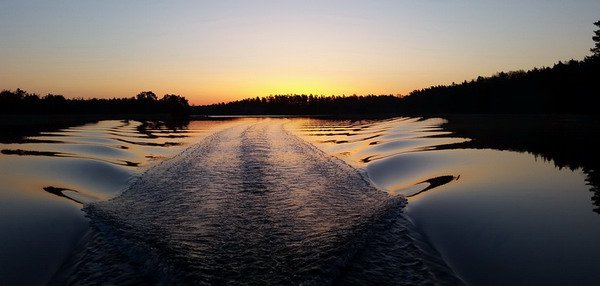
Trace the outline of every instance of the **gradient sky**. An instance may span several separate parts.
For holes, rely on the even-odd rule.
[[[340,94],[405,94],[416,88],[461,81],[503,70],[527,69],[537,66],[549,66],[560,60],[581,59],[590,53],[594,22],[600,19],[600,1],[470,1],[464,0],[394,1],[256,1],[230,0],[208,1],[83,1],[54,1],[0,0],[0,89],[23,89],[41,94],[54,93],[72,97],[130,97],[146,89],[160,94],[171,93],[185,95],[193,104],[205,104],[248,97],[287,93]]]

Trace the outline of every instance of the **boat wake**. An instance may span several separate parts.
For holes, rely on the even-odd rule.
[[[283,119],[263,119],[244,122],[213,134],[174,158],[165,161],[147,171],[121,195],[108,201],[87,204],[84,209],[90,220],[91,229],[80,249],[54,278],[56,284],[196,284],[458,284],[462,284],[411,229],[409,220],[402,214],[406,199],[400,196],[391,196],[372,187],[357,171],[340,160],[329,156],[287,130]]]

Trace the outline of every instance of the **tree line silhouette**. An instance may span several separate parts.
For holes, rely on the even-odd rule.
[[[520,114],[551,113],[594,114],[596,110],[594,102],[600,86],[600,21],[593,23],[598,29],[593,32],[594,47],[589,50],[593,53],[582,61],[572,60],[565,63],[559,62],[552,67],[535,68],[528,71],[501,72],[491,77],[479,77],[475,80],[458,84],[433,86],[428,88],[414,91],[402,99],[402,111],[416,113],[516,113]]]
[[[522,70],[498,73],[489,77],[482,77],[457,84],[434,86],[414,91],[405,96],[380,95],[348,96],[278,95],[260,98],[252,98],[206,106],[194,107],[193,112],[199,114],[236,114],[240,115],[257,114],[303,114],[307,115],[324,114],[384,114],[407,115],[462,113],[499,113],[532,114],[551,113],[594,114],[596,110],[594,98],[600,88],[600,20],[593,24],[598,27],[592,38],[596,45],[591,49],[592,55],[580,61],[572,60],[565,63],[559,62],[552,67],[535,68],[528,71]]]
[[[405,96],[381,95],[351,96],[293,95],[275,95],[259,98],[251,98],[224,103],[192,107],[192,113],[211,115],[219,114],[240,115],[312,115],[367,114],[418,115],[423,114],[472,113],[555,114],[596,114],[597,108],[593,103],[600,89],[600,56],[595,55],[580,61],[572,60],[565,63],[559,62],[552,67],[535,68],[528,71],[520,71],[501,72],[489,77],[482,77],[457,84],[435,86],[413,91]]]
[[[149,91],[141,92],[134,97],[126,98],[120,98],[102,99],[96,98],[88,99],[78,98],[70,99],[66,98],[62,95],[48,94],[44,96],[40,96],[34,93],[29,93],[21,89],[13,90],[4,90],[0,92],[0,112],[3,114],[168,114],[182,116],[189,114],[190,110],[188,100],[182,96],[171,94],[165,94],[160,100],[153,91]]]
[[[458,84],[434,86],[414,91],[405,96],[385,95],[346,96],[302,95],[292,94],[250,98],[224,103],[199,106],[190,106],[186,98],[178,95],[166,94],[160,99],[151,91],[141,92],[136,97],[104,99],[86,99],[80,98],[68,99],[61,95],[50,94],[41,96],[20,89],[0,91],[0,112],[7,114],[150,114],[164,113],[179,115],[195,114],[206,115],[346,115],[354,114],[405,115],[457,113],[503,113],[526,114],[556,113],[593,114],[597,109],[593,103],[600,86],[600,56],[595,55],[580,61],[572,60],[565,63],[560,62],[551,67],[536,68],[526,71],[501,72],[489,77],[481,77]]]
[[[600,89],[600,56],[596,54],[580,61],[572,60],[565,63],[560,62],[551,67],[536,68],[526,71],[501,72],[489,77],[481,77],[458,84],[434,86],[412,92],[406,96],[378,95],[355,96],[291,95],[275,95],[259,98],[251,98],[224,103],[193,107],[192,113],[211,115],[219,114],[240,115],[317,115],[368,114],[411,115],[465,113],[469,114],[482,113],[541,114],[595,114],[598,108],[593,103]]]
[[[190,107],[186,98],[176,95],[166,95],[159,100],[152,91],[143,92],[132,98],[95,99],[67,99],[60,95],[49,94],[42,97],[19,89],[15,91],[5,90],[0,93],[0,111],[6,114],[25,113],[45,114],[64,113],[142,114],[167,113],[182,115],[191,113],[202,115],[320,115],[365,114],[408,115],[461,113],[508,113],[521,114],[554,113],[591,114],[596,112],[594,97],[598,93],[600,81],[600,20],[593,24],[598,27],[592,38],[596,45],[591,49],[592,55],[582,60],[571,60],[565,63],[559,62],[554,66],[498,73],[489,77],[482,77],[457,84],[435,86],[413,91],[405,96],[382,95],[348,96],[301,95],[293,94],[251,98],[224,103]]]
[[[572,60],[565,63],[560,62],[551,67],[537,68],[527,71],[500,72],[490,77],[479,77],[474,80],[457,84],[435,86],[411,92],[408,96],[402,98],[402,104],[401,108],[404,112],[419,113],[513,113],[520,114],[553,113],[591,114],[597,112],[593,103],[599,89],[600,63],[597,57],[591,57],[581,61]]]
[[[196,114],[215,115],[219,114],[252,115],[328,115],[351,114],[393,114],[397,113],[399,105],[399,98],[392,95],[341,96],[305,95],[290,94],[288,95],[273,95],[266,97],[260,97],[244,99],[225,103],[221,103],[210,105],[192,107],[192,112]]]

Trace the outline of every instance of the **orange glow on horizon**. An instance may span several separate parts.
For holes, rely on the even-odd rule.
[[[597,18],[597,3],[561,3],[507,5],[501,2],[459,4],[434,1],[400,1],[316,2],[311,5],[293,1],[233,1],[235,5],[221,1],[191,1],[183,3],[124,1],[112,3],[88,2],[44,4],[33,10],[30,2],[14,1],[0,20],[2,42],[0,46],[0,89],[21,89],[42,95],[53,93],[69,97],[98,98],[131,97],[142,91],[153,91],[160,97],[166,93],[185,96],[191,104],[201,105],[276,94],[313,94],[324,95],[407,94],[413,90],[492,75],[498,72],[540,67],[571,59],[581,59],[590,53],[592,24]]]

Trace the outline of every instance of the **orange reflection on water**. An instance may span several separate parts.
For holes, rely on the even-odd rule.
[[[538,156],[529,153],[495,150],[479,142],[453,135],[444,129],[442,119],[427,119],[402,118],[386,120],[307,120],[297,127],[305,138],[328,153],[336,155],[362,171],[371,182],[389,194],[406,196],[409,201],[405,211],[420,232],[424,234],[453,270],[469,284],[525,284],[523,273],[527,273],[526,278],[539,284],[570,284],[574,281],[591,281],[598,278],[597,266],[600,262],[600,247],[596,244],[600,237],[600,222],[594,210],[598,204],[591,198],[590,187],[586,184],[594,170],[566,169],[550,160],[538,160]],[[554,126],[557,122],[542,118],[513,118],[513,124]],[[466,118],[460,127],[468,131],[477,128],[492,130],[485,135],[494,136],[492,125],[470,126]],[[530,147],[537,150],[554,151],[565,146],[545,145]],[[522,149],[518,142],[524,140],[521,132],[514,136],[512,143]],[[497,127],[513,131],[515,126],[503,124]],[[509,140],[502,138],[506,146],[504,150],[510,148]],[[568,162],[569,156],[557,157]],[[577,130],[576,134],[591,135]]]
[[[32,135],[20,138],[0,137],[0,228],[1,232],[0,239],[0,266],[0,277],[9,281],[24,281],[25,277],[33,284],[41,284],[49,280],[77,244],[87,227],[87,222],[81,211],[82,204],[114,197],[138,175],[151,165],[179,153],[185,148],[218,129],[233,124],[234,120],[216,120],[172,123],[168,122],[106,120],[93,123],[37,133],[32,129]]]

